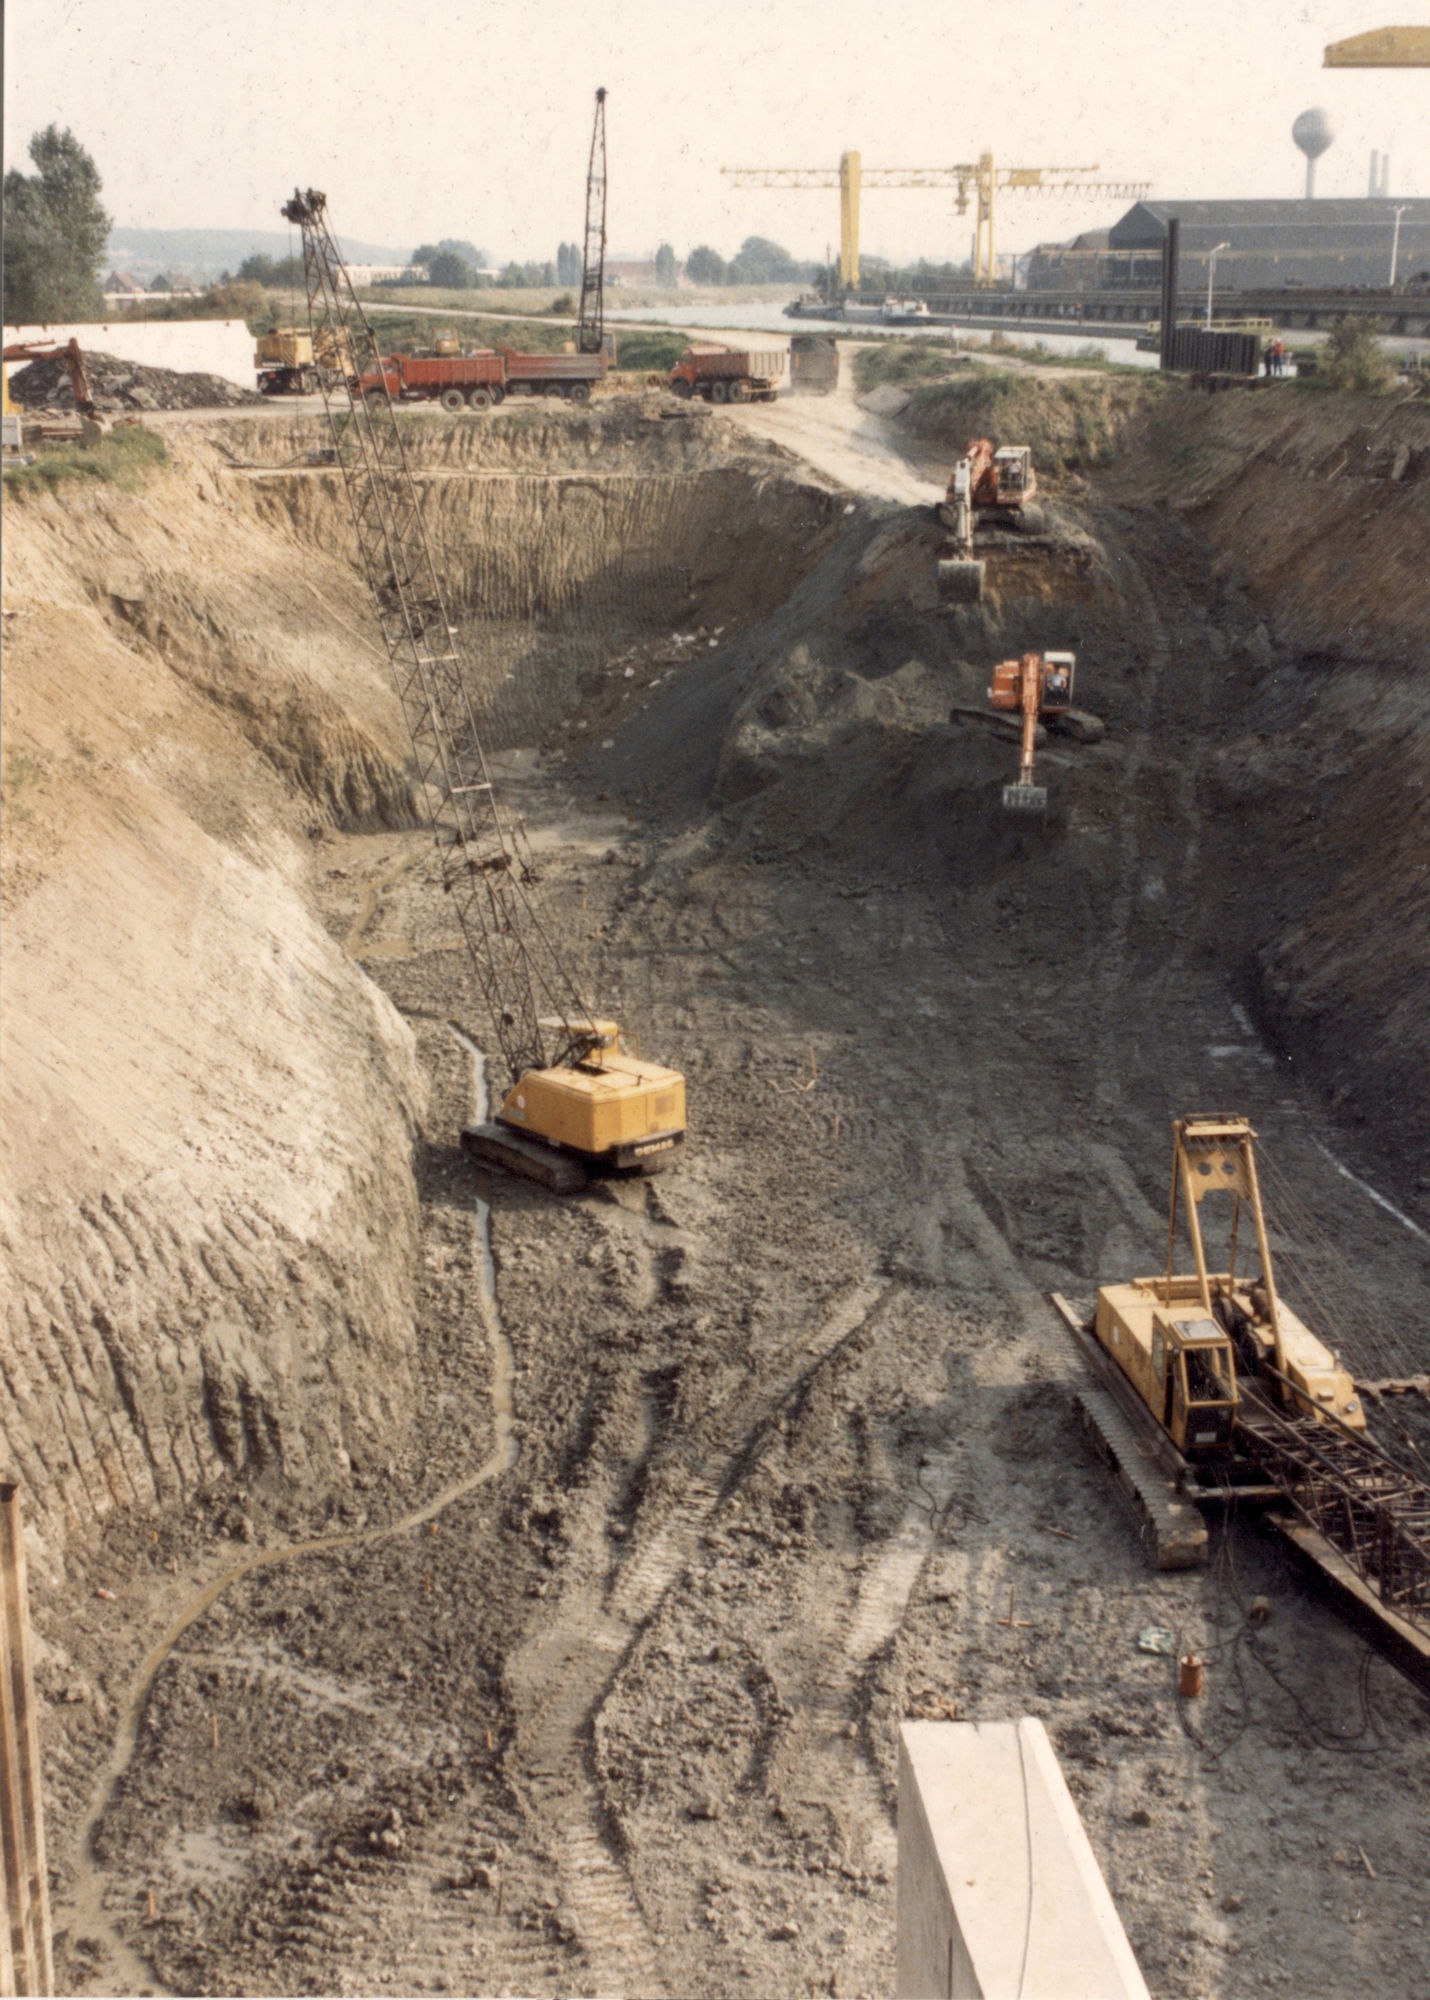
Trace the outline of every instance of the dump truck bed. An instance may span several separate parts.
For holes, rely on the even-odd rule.
[[[603,381],[606,370],[606,359],[600,354],[522,354],[503,348],[507,382],[532,381],[563,381],[584,380],[590,382]]]
[[[698,377],[776,377],[784,372],[786,357],[784,350],[749,351],[720,348],[689,348],[681,355],[679,366],[689,363]]]

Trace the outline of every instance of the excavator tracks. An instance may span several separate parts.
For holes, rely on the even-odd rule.
[[[480,1165],[497,1169],[535,1182],[553,1192],[562,1194],[578,1192],[587,1185],[588,1175],[579,1161],[494,1123],[481,1123],[464,1127],[460,1135],[463,1152]]]
[[[1119,1488],[1132,1513],[1140,1537],[1156,1569],[1166,1571],[1203,1567],[1208,1561],[1208,1531],[1196,1506],[1178,1497],[1175,1488],[1156,1463],[1131,1423],[1108,1391],[1088,1385],[1075,1390],[1075,1400],[1084,1429],[1094,1450],[1114,1471]]]

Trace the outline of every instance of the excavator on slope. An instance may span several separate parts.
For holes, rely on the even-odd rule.
[[[509,1075],[496,1119],[464,1129],[462,1147],[476,1160],[535,1180],[559,1193],[578,1190],[593,1170],[656,1170],[669,1164],[684,1144],[684,1076],[626,1049],[618,1023],[597,1015],[582,997],[536,904],[536,869],[520,826],[501,806],[473,714],[464,633],[449,610],[379,348],[328,223],[326,195],[313,189],[296,191],[281,213],[301,230],[310,332],[315,353],[328,348],[355,356],[352,376],[319,376],[336,462],[341,469],[356,538],[412,742],[421,799],[441,858],[442,888],[462,938],[487,1018],[475,1041],[499,1049]],[[377,389],[360,395],[358,383],[375,377]]]
[[[1257,1174],[1254,1129],[1243,1115],[1210,1113],[1176,1119],[1165,1271],[1100,1288],[1092,1317],[1085,1319],[1058,1293],[1052,1296],[1093,1377],[1076,1394],[1085,1428],[1131,1504],[1145,1545],[1159,1569],[1194,1568],[1209,1560],[1204,1506],[1256,1507],[1344,1614],[1415,1683],[1430,1691],[1430,1470],[1415,1447],[1394,1456],[1369,1432],[1363,1390],[1325,1339],[1304,1323],[1279,1294]],[[1214,1195],[1231,1199],[1224,1268],[1214,1270],[1202,1221],[1202,1205]],[[1178,1210],[1184,1204],[1194,1269],[1175,1271]],[[1239,1239],[1247,1222],[1258,1269],[1238,1271]]]
[[[981,522],[1027,533],[1039,533],[1046,524],[1044,509],[1035,503],[1037,481],[1030,447],[1018,445],[996,447],[989,438],[972,439],[955,467],[944,500],[936,510],[941,523],[951,530],[952,542],[938,560],[939,595],[947,603],[978,603],[983,598],[986,564],[975,556],[976,529]]]
[[[1047,808],[1047,788],[1033,784],[1034,750],[1038,723],[1041,719],[1070,712],[1076,659],[1071,652],[1028,653],[995,666],[988,696],[994,709],[1018,711],[1023,719],[1019,779],[1002,789],[1003,809],[1042,812]]]
[[[81,434],[85,441],[92,441],[103,435],[108,427],[105,419],[100,416],[94,403],[79,340],[73,336],[66,342],[18,343],[3,347],[3,363],[27,362],[59,356],[63,358],[81,425]],[[6,415],[13,410],[6,376],[3,402]]]

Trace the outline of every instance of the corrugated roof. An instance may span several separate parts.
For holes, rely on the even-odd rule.
[[[1430,226],[1430,198],[1400,200],[1375,198],[1256,201],[1145,201],[1136,204],[1110,229],[1112,248],[1156,247],[1163,241],[1169,217],[1179,219],[1184,252],[1225,237],[1234,248],[1287,247],[1368,247],[1379,242],[1394,228],[1395,210],[1402,207],[1401,237]]]

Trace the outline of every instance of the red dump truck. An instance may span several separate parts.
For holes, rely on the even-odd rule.
[[[419,357],[397,354],[384,358],[381,374],[375,372],[361,377],[356,387],[364,395],[379,389],[385,376],[388,393],[395,400],[437,400],[451,413],[468,406],[480,410],[501,402],[505,394],[562,396],[581,403],[589,399],[592,384],[603,379],[607,368],[605,355],[525,354],[502,348],[455,356]]]
[[[505,364],[505,385],[508,394],[561,396],[577,402],[589,401],[592,385],[604,379],[608,363],[605,354],[521,354],[509,349],[501,349]]]
[[[385,377],[387,391],[393,400],[438,400],[446,410],[454,412],[466,406],[481,410],[501,401],[505,390],[505,367],[502,355],[494,350],[481,350],[468,355],[429,358],[395,354],[384,359],[381,372],[361,376],[356,387],[363,396],[379,390]]]
[[[775,399],[777,378],[784,372],[786,358],[783,350],[754,352],[713,345],[687,348],[670,372],[669,385],[677,396],[687,400],[696,394],[714,403]]]

